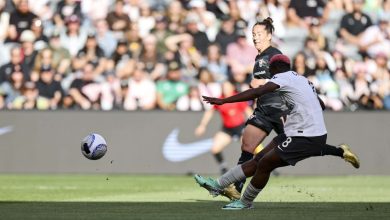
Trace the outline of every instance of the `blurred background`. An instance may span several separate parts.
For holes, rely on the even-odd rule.
[[[101,169],[106,172],[156,173],[162,171],[169,173],[182,173],[196,171],[216,173],[217,169],[210,155],[203,154],[209,149],[191,154],[198,159],[179,161],[166,152],[165,144],[170,141],[189,143],[201,141],[193,134],[203,111],[212,107],[201,101],[200,95],[220,97],[222,83],[228,81],[234,84],[237,92],[248,89],[257,50],[253,46],[251,29],[255,22],[271,17],[276,30],[273,39],[273,45],[291,58],[294,70],[312,81],[327,107],[326,116],[330,142],[352,142],[362,159],[362,173],[390,174],[385,168],[390,166],[383,157],[389,152],[389,138],[386,133],[390,127],[388,111],[390,107],[390,0],[185,0],[0,0],[0,98],[1,172],[95,172],[96,164],[87,163],[79,151],[79,141],[91,131],[101,133],[111,145],[107,156],[96,163],[105,164]],[[326,167],[321,160],[317,165],[306,166],[305,174],[315,174],[320,167],[329,174],[345,174],[353,169],[337,169],[341,160],[331,160]],[[203,138],[205,144],[220,127],[219,118],[215,118]],[[236,147],[227,151],[227,158],[232,167],[239,153],[239,143],[235,142]],[[379,155],[369,149],[384,153]],[[143,160],[140,155],[147,155]]]

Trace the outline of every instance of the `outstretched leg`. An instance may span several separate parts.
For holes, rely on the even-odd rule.
[[[251,208],[254,200],[261,191],[267,184],[271,173],[274,169],[285,166],[290,165],[282,160],[278,154],[272,149],[266,154],[262,158],[258,163],[256,171],[251,181],[248,185],[243,194],[240,200],[238,200],[223,207],[223,209],[236,209]]]

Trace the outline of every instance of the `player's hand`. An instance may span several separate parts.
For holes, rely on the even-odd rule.
[[[207,103],[215,105],[220,105],[224,104],[223,99],[216,98],[204,96],[201,97],[203,97],[203,101],[205,101]]]
[[[201,125],[197,127],[195,131],[195,135],[198,137],[204,134],[205,130],[205,126],[203,126]]]

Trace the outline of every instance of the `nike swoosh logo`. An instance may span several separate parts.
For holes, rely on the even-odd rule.
[[[3,135],[13,131],[13,127],[11,126],[8,126],[0,128],[0,135]]]
[[[210,151],[213,141],[211,138],[198,141],[190,143],[181,143],[178,141],[179,129],[176,128],[168,135],[164,142],[162,150],[163,155],[166,160],[173,162],[178,162],[185,161]]]

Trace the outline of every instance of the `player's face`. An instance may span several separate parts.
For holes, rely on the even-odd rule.
[[[264,25],[255,25],[253,28],[252,33],[253,41],[255,48],[259,51],[260,51],[268,47],[271,43],[271,41],[272,35],[267,32]]]

